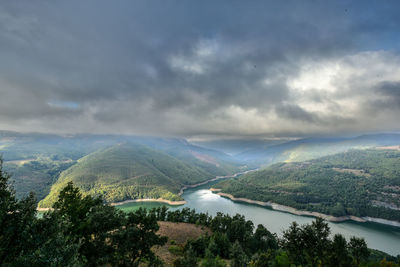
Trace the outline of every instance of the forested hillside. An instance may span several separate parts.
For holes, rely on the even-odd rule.
[[[129,199],[148,198],[163,198],[169,200],[181,200],[180,196],[177,195],[183,185],[198,183],[214,177],[214,168],[210,171],[206,168],[202,168],[197,166],[188,164],[183,161],[162,152],[154,150],[146,146],[132,143],[122,143],[105,149],[101,149],[82,158],[74,165],[61,173],[56,183],[52,186],[49,194],[44,200],[39,203],[39,207],[50,207],[56,199],[59,192],[68,182],[72,182],[81,189],[84,194],[97,195],[102,195],[107,202],[121,201]]]
[[[400,151],[396,148],[387,150],[381,149],[355,150],[304,162],[279,163],[262,170],[244,175],[238,178],[221,182],[213,187],[221,188],[223,192],[239,197],[263,201],[270,201],[303,210],[315,211],[336,216],[348,215],[376,217],[400,221]]]
[[[140,209],[134,212],[125,213],[105,203],[101,197],[83,196],[77,187],[70,182],[60,192],[51,210],[37,217],[36,202],[33,195],[21,200],[17,200],[8,183],[9,175],[2,170],[2,163],[0,159],[0,248],[0,261],[2,266],[162,266],[172,262],[175,267],[202,266],[252,266],[379,266],[398,266],[399,256],[395,257],[381,252],[369,249],[363,238],[351,237],[349,241],[339,234],[331,237],[329,225],[319,218],[310,224],[300,226],[294,222],[283,234],[283,238],[278,238],[276,234],[272,233],[261,224],[256,227],[251,221],[246,220],[244,216],[237,214],[233,216],[219,213],[214,217],[185,208],[181,210],[169,211],[165,206],[150,210]],[[181,234],[187,233],[187,228],[192,228],[191,241],[175,230],[180,228],[185,228]],[[164,263],[162,259],[171,259]],[[160,229],[159,225],[172,227],[164,227]],[[167,238],[173,236],[176,240]]]
[[[291,141],[276,145],[266,145],[237,154],[235,157],[245,162],[255,163],[262,166],[270,165],[274,163],[283,162],[295,162],[316,159],[324,156],[331,155],[348,151],[350,149],[364,149],[385,146],[396,145],[400,144],[400,134],[372,134],[370,135],[362,135],[357,137],[345,138],[341,137],[331,138],[308,138]]]
[[[12,174],[11,182],[16,190],[16,196],[19,198],[26,196],[32,191],[36,193],[38,200],[43,199],[50,191],[51,186],[57,181],[60,173],[77,163],[79,159],[94,152],[118,144],[125,143],[131,143],[140,144],[157,151],[161,153],[165,156],[167,154],[200,174],[205,177],[213,177],[219,175],[227,175],[239,171],[240,164],[231,157],[221,152],[196,146],[183,139],[175,138],[166,138],[135,136],[109,135],[70,135],[64,136],[49,134],[35,134],[0,131],[0,155],[2,155],[4,160],[4,168]],[[178,174],[177,180],[183,178]]]

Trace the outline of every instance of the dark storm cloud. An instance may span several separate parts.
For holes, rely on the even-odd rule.
[[[393,103],[396,106],[391,108],[400,108],[400,82],[385,82],[381,84],[380,84],[378,88],[378,92],[388,98],[389,102]]]
[[[320,121],[317,115],[315,114],[310,113],[306,111],[300,107],[295,105],[281,105],[283,106],[279,106],[276,108],[276,112],[281,116],[285,118],[302,121],[314,123]]]
[[[365,110],[355,107],[350,114],[337,114],[348,98],[362,104],[369,100],[359,99],[349,91],[364,87],[356,82],[337,77],[329,83],[336,87],[332,92],[323,88],[306,88],[310,80],[300,78],[306,65],[340,61],[346,68],[363,67],[358,56],[354,61],[352,56],[367,51],[378,51],[376,57],[383,66],[388,57],[382,56],[379,51],[387,49],[396,57],[399,52],[395,42],[400,21],[397,12],[399,5],[396,1],[358,1],[350,3],[346,1],[327,2],[323,1],[161,1],[8,1],[0,4],[0,126],[9,129],[57,132],[85,132],[149,134],[190,136],[202,134],[233,135],[298,135],[295,130],[304,122],[307,127],[306,134],[372,130],[366,126]],[[368,96],[383,95],[370,87],[364,90]],[[393,130],[398,123],[392,119],[387,130]],[[301,90],[290,84],[297,79],[297,84]]]
[[[367,104],[368,105],[370,114],[373,114],[380,111],[391,112],[400,112],[400,82],[379,82],[375,87],[375,93],[377,97],[369,101]]]

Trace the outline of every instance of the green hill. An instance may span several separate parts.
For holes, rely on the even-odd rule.
[[[179,200],[180,198],[177,194],[184,184],[194,184],[212,178],[213,174],[203,169],[188,164],[165,153],[157,151],[143,145],[127,143],[122,143],[94,152],[82,158],[74,165],[61,173],[58,180],[51,188],[49,195],[39,203],[39,207],[49,207],[56,199],[60,190],[69,182],[71,181],[82,190],[84,194],[88,194],[95,195],[99,194],[104,195],[107,202],[122,201],[127,199],[148,198],[158,198],[160,197],[171,200]]]
[[[221,188],[223,192],[239,197],[262,201],[270,201],[303,210],[315,211],[336,216],[348,215],[376,217],[400,221],[400,151],[395,147],[385,150],[381,149],[355,150],[305,162],[278,163],[262,170],[244,175],[236,179],[226,180],[212,187]]]
[[[270,164],[281,162],[294,162],[305,161],[339,153],[345,152],[351,149],[365,149],[383,146],[400,145],[400,134],[371,134],[369,135],[364,135],[348,138],[339,137],[331,138],[308,138],[291,141],[276,145],[266,145],[246,151],[235,156],[238,159],[244,162],[256,163],[261,166],[272,165]]]
[[[182,162],[206,176],[214,177],[214,176],[231,174],[239,171],[239,163],[229,156],[223,153],[217,151],[196,146],[188,142],[184,139],[176,138],[169,138],[138,136],[108,135],[70,135],[64,136],[49,134],[21,133],[14,132],[0,131],[0,155],[4,160],[4,166],[5,170],[11,173],[12,177],[10,181],[13,185],[16,191],[16,197],[22,198],[28,195],[31,191],[35,193],[38,200],[42,200],[50,191],[51,186],[58,180],[60,173],[75,164],[80,159],[96,151],[118,144],[134,143],[143,145],[154,150],[164,153]]]

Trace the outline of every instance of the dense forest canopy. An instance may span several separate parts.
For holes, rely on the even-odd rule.
[[[350,215],[375,217],[400,221],[400,150],[370,149],[368,150],[353,150],[309,161],[286,163],[278,163],[262,170],[244,175],[238,178],[225,181],[213,186],[238,197],[264,201],[270,201],[303,210],[315,211],[336,216]]]
[[[51,210],[38,217],[36,213],[36,204],[34,194],[22,200],[16,199],[14,192],[8,183],[9,176],[2,168],[2,162],[0,161],[0,262],[5,266],[137,266],[142,263],[152,266],[162,266],[163,262],[154,254],[151,247],[165,245],[167,238],[155,234],[159,227],[157,221],[185,222],[208,227],[212,232],[194,240],[188,241],[184,247],[174,249],[175,253],[183,253],[174,261],[174,266],[228,266],[227,262],[232,266],[289,266],[293,264],[307,266],[323,265],[328,266],[379,266],[395,266],[394,262],[400,259],[368,249],[364,239],[353,237],[348,241],[342,235],[336,235],[331,239],[329,226],[321,219],[316,219],[312,224],[300,226],[295,223],[285,232],[281,240],[260,224],[255,228],[251,221],[246,221],[244,217],[238,214],[233,217],[219,213],[214,217],[188,209],[169,211],[165,206],[151,210],[140,209],[135,212],[125,213],[104,203],[103,199],[89,196],[82,196],[78,188],[69,183],[61,191]]]
[[[66,136],[35,134],[22,134],[0,131],[0,152],[5,159],[4,168],[12,174],[12,180],[18,199],[29,195],[29,191],[34,191],[39,201],[47,198],[39,204],[49,208],[55,200],[59,192],[70,180],[82,190],[82,194],[101,195],[109,202],[141,198],[163,198],[169,200],[181,200],[178,194],[183,185],[189,185],[207,180],[219,175],[228,175],[239,171],[242,165],[231,157],[221,152],[192,145],[183,139],[129,136],[116,136],[86,135]]]

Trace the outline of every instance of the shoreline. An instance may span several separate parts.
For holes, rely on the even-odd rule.
[[[129,203],[140,202],[157,202],[164,203],[168,204],[172,206],[178,206],[186,204],[186,200],[176,201],[172,201],[160,198],[156,199],[151,199],[147,198],[145,199],[141,199],[127,200],[119,202],[113,202],[109,204],[112,206],[117,206]],[[257,169],[253,170],[249,170],[242,172],[236,173],[232,175],[222,176],[217,176],[213,178],[196,184],[190,185],[185,185],[181,188],[179,193],[177,194],[180,196],[183,194],[184,190],[188,189],[189,188],[193,188],[210,183],[211,182],[227,178],[233,178],[243,174],[245,174],[249,172],[256,171]]]
[[[118,206],[130,203],[141,202],[155,202],[164,203],[173,206],[178,206],[186,204],[186,202],[185,200],[177,201],[172,201],[160,198],[156,199],[153,199],[148,198],[144,199],[141,199],[127,200],[119,202],[116,202],[106,203],[112,206]],[[54,210],[51,208],[39,208],[39,206],[36,210],[40,212],[45,212],[50,210]]]
[[[388,220],[380,218],[366,217],[359,217],[351,215],[343,216],[336,217],[332,215],[329,215],[317,212],[304,211],[296,209],[292,207],[287,206],[271,202],[270,201],[266,202],[248,199],[246,198],[237,198],[230,194],[221,192],[220,193],[221,189],[211,188],[210,187],[210,191],[215,192],[222,197],[224,197],[234,201],[257,205],[265,207],[269,207],[275,210],[285,212],[292,214],[301,216],[305,216],[318,217],[326,220],[332,222],[336,222],[353,221],[363,223],[368,222],[372,222],[392,226],[396,227],[400,227],[400,222]]]
[[[108,203],[112,206],[118,206],[130,203],[141,202],[158,202],[167,204],[173,206],[178,206],[186,204],[186,200],[176,201],[172,201],[161,198],[155,199],[146,198],[144,199],[139,199],[127,200],[118,202],[114,202]],[[258,170],[256,169],[253,170],[249,170],[242,172],[236,173],[232,175],[222,176],[217,176],[211,179],[192,185],[185,185],[181,188],[179,193],[177,195],[181,196],[185,190],[189,188],[194,188],[199,186],[204,185],[210,182],[215,181],[222,179],[229,178],[233,178],[243,174],[250,172]],[[36,210],[40,212],[51,210],[51,208],[37,208]]]
[[[146,199],[139,199],[127,200],[119,202],[116,202],[108,203],[112,206],[118,206],[130,203],[141,202],[156,202],[165,203],[172,206],[177,206],[186,204],[186,202],[185,200],[177,201],[173,201],[160,198],[156,199],[144,198]]]
[[[53,210],[53,208],[41,208],[37,207],[36,210],[40,212],[45,212],[51,210]]]
[[[234,178],[240,175],[246,174],[250,172],[256,171],[259,169],[252,169],[254,170],[249,170],[242,172],[236,173],[231,175],[223,176],[217,176],[214,178],[204,181],[203,182],[191,185],[185,185],[181,188],[179,193],[178,195],[180,196],[185,192],[183,191],[189,188],[193,188],[210,183],[211,182],[216,181],[222,179],[230,178]]]

